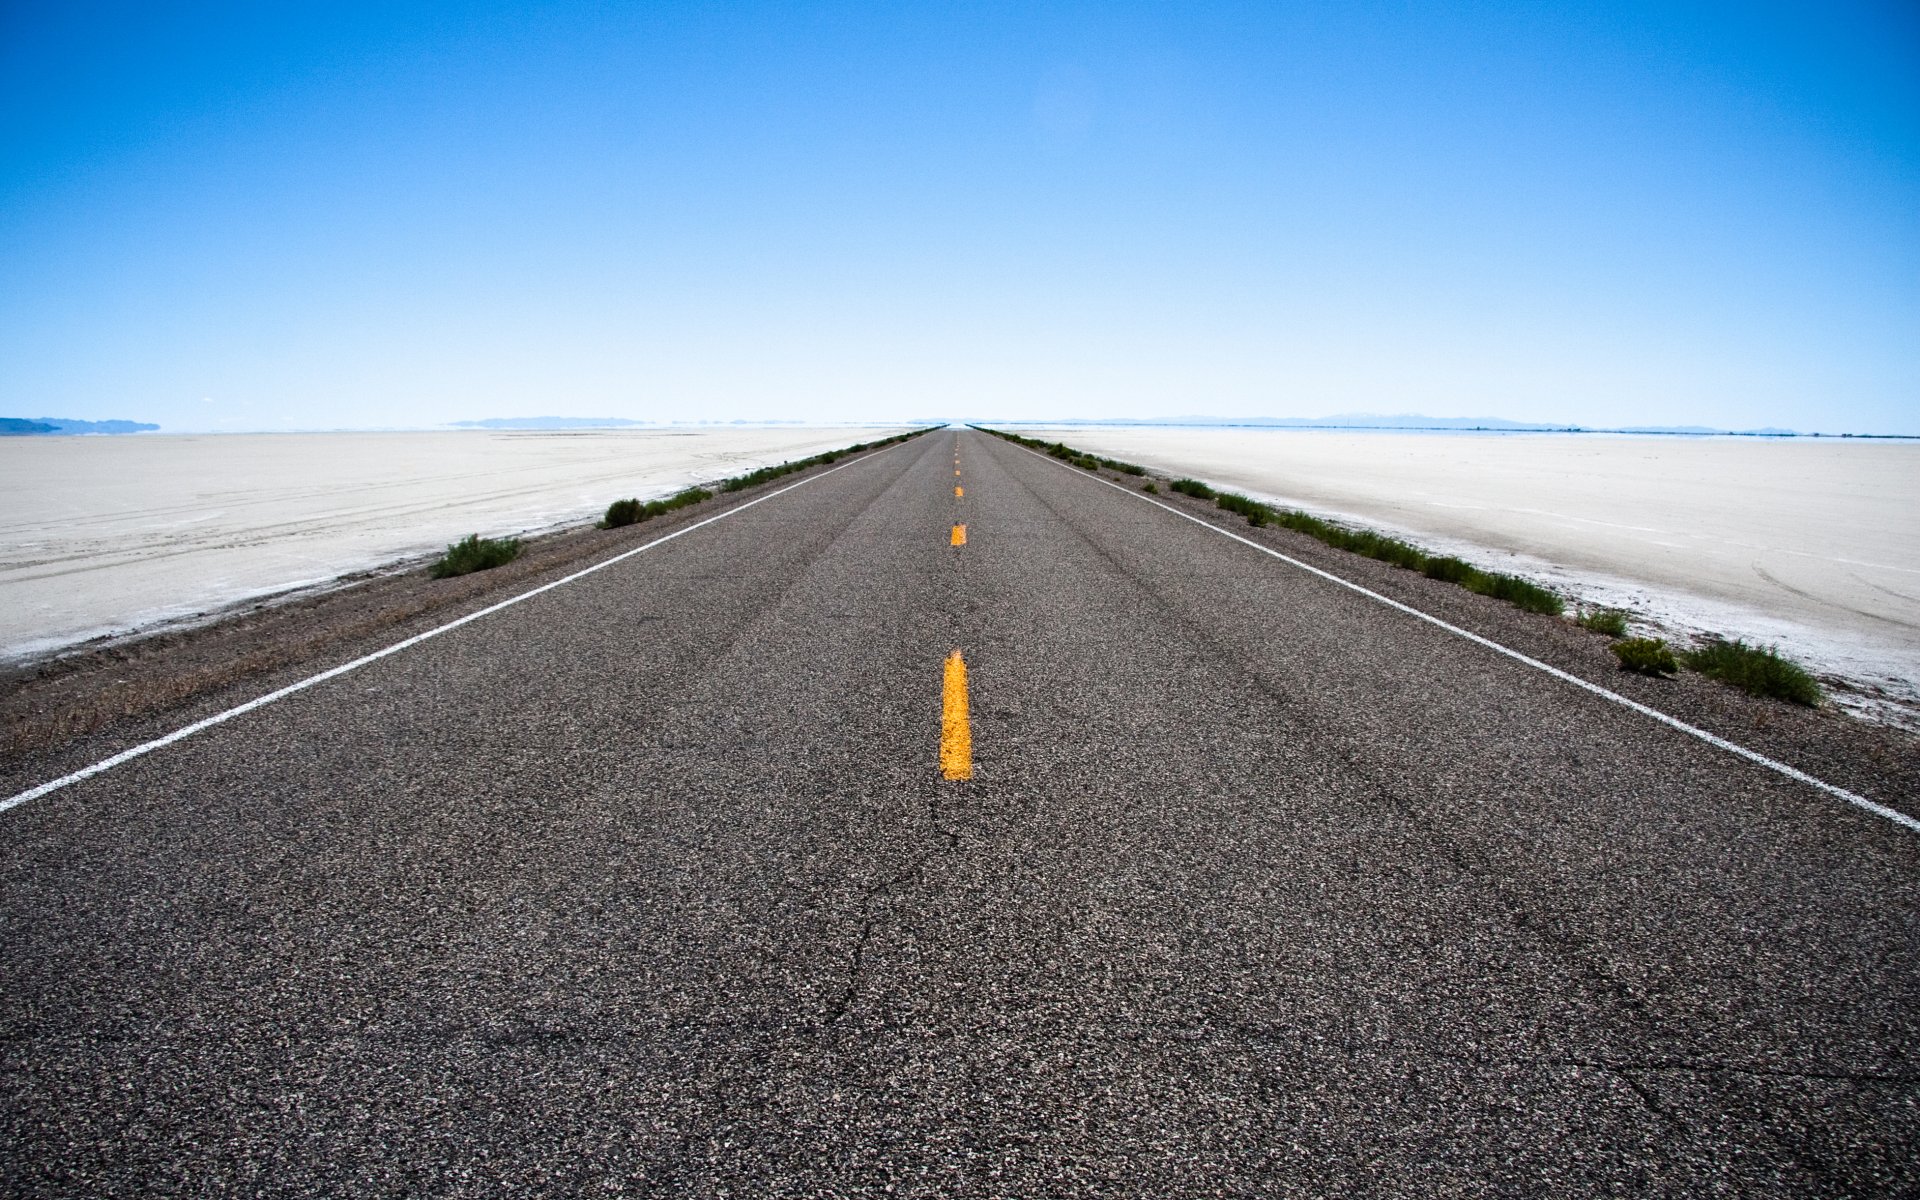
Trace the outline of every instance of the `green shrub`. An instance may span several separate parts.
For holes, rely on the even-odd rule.
[[[1143,485],[1142,491],[1149,494],[1159,494],[1159,490],[1153,482],[1149,481]]]
[[[627,526],[644,519],[642,503],[636,499],[629,498],[616,501],[610,504],[599,527],[609,529]]]
[[[1610,646],[1622,669],[1648,675],[1667,676],[1677,672],[1679,665],[1665,641],[1658,638],[1637,638],[1617,641]]]
[[[432,578],[446,578],[498,567],[515,559],[523,548],[519,539],[483,539],[476,534],[450,545],[444,555],[429,568]]]
[[[1816,706],[1822,698],[1821,689],[1810,673],[1796,663],[1779,655],[1775,649],[1750,646],[1739,640],[1713,639],[1684,656],[1685,664],[1693,670],[1740,688],[1754,695],[1781,699],[1807,706]]]
[[[1601,608],[1584,611],[1577,617],[1577,623],[1587,629],[1616,638],[1622,637],[1627,633],[1628,614],[1621,609]]]
[[[617,528],[652,519],[711,498],[713,493],[701,487],[691,487],[667,498],[643,502],[636,499],[617,500],[610,505],[600,525],[601,528]]]
[[[1182,479],[1171,482],[1170,489],[1176,492],[1201,499],[1212,499],[1216,493],[1207,485],[1199,481],[1190,479]]]

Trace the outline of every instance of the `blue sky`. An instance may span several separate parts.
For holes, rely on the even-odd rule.
[[[1360,411],[1920,433],[1920,9],[1905,4],[747,5],[103,5],[72,2],[0,8],[0,415],[145,418],[175,429],[384,427],[539,413],[652,419],[1312,415]]]

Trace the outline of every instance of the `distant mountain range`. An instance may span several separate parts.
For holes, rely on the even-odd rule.
[[[1232,427],[1324,429],[1368,429],[1428,431],[1567,432],[1766,436],[1784,437],[1801,436],[1797,431],[1772,427],[1743,430],[1729,430],[1703,426],[1643,426],[1603,427],[1516,421],[1492,417],[1443,418],[1414,414],[1341,414],[1319,418],[1231,417],[1190,416],[1158,419],[1067,419],[1055,421],[1022,421],[1018,424],[1132,426]]]
[[[123,420],[90,421],[65,418],[40,417],[36,418],[0,418],[0,436],[64,434],[122,434],[158,430],[160,425]]]
[[[661,426],[667,423],[619,418],[592,418],[541,416],[534,417],[496,418],[450,422],[451,427],[458,428],[501,430],[554,430]],[[702,425],[801,425],[807,423],[799,420],[740,420],[729,421],[671,422],[675,425],[697,424]]]
[[[625,427],[648,425],[650,422],[618,418],[589,418],[544,416],[540,417],[498,418],[451,422],[452,427],[505,430],[546,430]]]

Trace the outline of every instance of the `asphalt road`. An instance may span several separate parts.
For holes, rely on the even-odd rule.
[[[849,465],[617,565],[0,815],[0,1189],[11,1195],[1586,1195],[1870,1195],[1920,1191],[1920,836],[1293,568],[1043,458],[975,433],[938,432]],[[942,779],[943,663],[958,648],[968,667],[973,779]]]

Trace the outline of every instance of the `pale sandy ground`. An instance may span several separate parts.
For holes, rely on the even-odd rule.
[[[306,586],[433,551],[470,532],[499,536],[588,519],[622,496],[657,497],[690,485],[888,435],[899,429],[779,427],[702,430],[342,433],[0,438],[0,657],[16,659],[92,636],[174,622],[240,600]]]
[[[1841,440],[1552,435],[1472,435],[1233,429],[1074,427],[1024,432],[1405,536],[1421,545],[1546,581],[1574,597],[1631,608],[1651,626],[1680,636],[1717,632],[1775,645],[1820,671],[1910,703],[1920,700],[1920,443]],[[1875,707],[1870,695],[1838,698],[1854,707]]]

